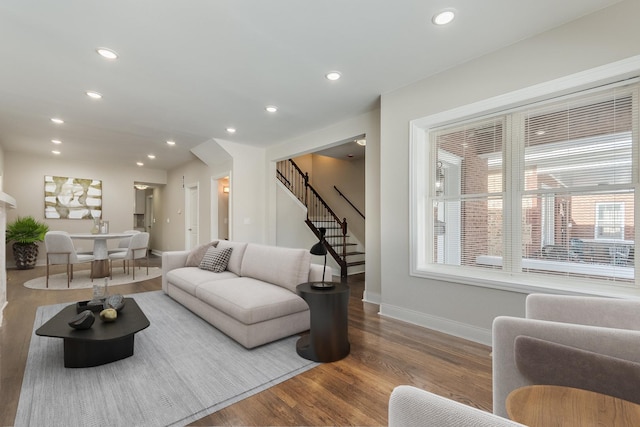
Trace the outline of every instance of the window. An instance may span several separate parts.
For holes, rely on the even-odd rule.
[[[595,239],[624,240],[624,203],[596,203],[596,216]]]
[[[438,123],[437,118],[429,118],[428,123],[414,123],[412,183],[413,203],[413,273],[418,275],[467,277],[472,282],[486,278],[493,281],[531,283],[542,280],[550,286],[583,284],[635,286],[634,250],[636,237],[634,208],[637,204],[639,132],[638,84],[634,80],[563,96],[548,96],[548,101],[525,103],[491,115],[473,114],[474,118],[458,117]]]

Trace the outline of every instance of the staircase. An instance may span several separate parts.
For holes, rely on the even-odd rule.
[[[326,203],[317,192],[309,183],[308,173],[303,173],[293,160],[289,159],[277,162],[277,177],[292,193],[297,199],[307,207],[307,217],[305,222],[315,235],[320,239],[320,228],[326,229],[325,240],[325,245],[328,251],[340,267],[342,279],[347,277],[349,267],[364,265],[364,252],[357,250],[358,245],[348,233],[346,218],[340,219]]]

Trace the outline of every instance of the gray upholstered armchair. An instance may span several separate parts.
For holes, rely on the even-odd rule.
[[[640,403],[640,304],[640,300],[627,300],[591,297],[532,294],[526,298],[526,318],[500,316],[493,321],[493,414],[448,399],[410,386],[400,386],[393,390],[389,404],[389,426],[504,426],[521,425],[508,420],[505,402],[509,393],[517,388],[534,384],[552,384],[587,389]]]
[[[388,422],[389,427],[426,427],[430,426],[439,427],[510,427],[523,425],[481,410],[411,386],[403,385],[395,388],[390,396]]]
[[[533,294],[526,298],[526,318],[498,317],[493,321],[493,413],[502,416],[507,416],[505,402],[508,395],[513,389],[532,384],[553,384],[581,388],[611,395],[635,402],[640,401],[640,394],[637,390],[640,383],[640,301],[592,297]]]

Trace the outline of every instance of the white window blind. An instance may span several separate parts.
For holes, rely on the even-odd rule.
[[[428,262],[437,265],[461,266],[520,274],[540,274],[563,277],[568,276],[625,285],[635,284],[635,213],[638,158],[638,88],[636,83],[597,89],[519,108],[492,116],[428,130],[431,176],[428,184],[433,213],[427,220],[433,224],[433,242],[426,254]]]
[[[634,259],[628,258],[623,264],[615,255],[618,250],[634,253],[634,198],[632,136],[637,120],[633,113],[635,87],[617,87],[572,97],[518,113],[524,121],[524,186],[522,194],[522,223],[526,226],[523,230],[522,257],[531,262],[522,262],[523,270],[554,275],[580,276],[632,283],[634,279]],[[544,198],[554,208],[542,211],[540,203]],[[553,238],[547,238],[543,233],[553,233]],[[551,225],[546,229],[541,226],[543,222]],[[627,224],[625,236],[623,224]]]
[[[490,120],[444,129],[433,133],[433,139],[437,152],[435,159],[434,215],[443,227],[435,235],[434,241],[433,262],[454,265],[473,265],[477,256],[481,254],[502,255],[503,251],[502,227],[504,186],[502,175],[501,162],[505,136],[505,117],[497,117]]]

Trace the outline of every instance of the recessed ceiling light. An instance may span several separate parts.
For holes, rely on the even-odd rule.
[[[167,140],[166,143],[171,146],[174,146],[176,144],[175,141],[169,140]]]
[[[329,80],[334,81],[340,79],[341,75],[341,73],[337,71],[332,71],[328,73],[327,73],[325,77]]]
[[[93,99],[101,99],[102,97],[103,96],[99,93],[94,91],[88,91],[87,90],[86,95]]]
[[[101,47],[96,49],[96,52],[103,57],[107,59],[113,60],[118,58],[118,54],[114,51],[110,49]]]
[[[51,150],[52,154],[56,155],[60,155],[61,153],[60,151],[56,150],[52,150],[52,152]]]
[[[278,108],[276,106],[270,105],[268,106],[266,106],[265,109],[268,112],[273,113],[277,112]]]
[[[137,164],[135,165],[140,166],[144,166],[144,163],[139,161],[135,163]]]
[[[226,131],[231,134],[235,133],[236,131],[236,129],[231,127],[227,127],[229,128],[226,128]]]
[[[545,134],[547,132],[543,130],[538,130],[540,131],[536,131],[535,134],[539,136],[541,136]]]
[[[61,119],[57,118],[52,118],[50,119],[53,123],[58,124],[62,124],[65,122]]]
[[[453,10],[447,9],[449,10],[444,10],[440,12],[439,12],[433,16],[432,21],[435,25],[445,25],[451,22],[455,17],[455,13]]]
[[[151,154],[150,153],[147,157],[150,159],[155,159],[156,157],[155,155]]]
[[[53,139],[50,141],[55,144],[61,144],[62,142],[61,140]]]
[[[361,146],[366,146],[366,139],[360,139],[356,140],[356,143]]]

